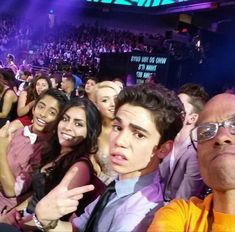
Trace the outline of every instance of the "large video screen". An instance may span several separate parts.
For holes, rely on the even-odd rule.
[[[128,82],[133,82],[130,84],[143,83],[150,75],[154,75],[155,81],[159,83],[166,84],[167,80],[167,74],[169,63],[169,56],[162,54],[153,54],[138,52],[134,52],[130,53],[105,53],[101,55],[99,76],[102,80],[104,78],[107,79],[121,78],[128,86]]]
[[[188,2],[193,0],[85,0],[88,2],[101,3],[110,4],[114,4],[126,6],[130,6],[147,7],[154,7],[164,5],[173,4],[175,3]]]

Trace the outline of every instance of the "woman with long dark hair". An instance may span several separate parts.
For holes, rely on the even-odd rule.
[[[82,99],[77,99],[70,102],[63,111],[56,127],[56,136],[46,144],[44,151],[42,154],[42,161],[40,167],[34,170],[33,179],[33,194],[32,198],[24,212],[32,214],[37,203],[37,202],[58,185],[67,172],[72,168],[77,167],[78,171],[71,182],[69,188],[73,188],[89,184],[91,183],[95,185],[96,191],[86,194],[79,204],[79,207],[76,213],[80,215],[87,204],[94,200],[104,189],[104,185],[94,174],[93,167],[89,159],[89,155],[97,151],[97,141],[102,127],[100,114],[96,107],[89,99],[84,98]],[[63,219],[68,219],[69,215]]]
[[[49,78],[44,76],[35,76],[30,85],[23,91],[21,93],[19,97],[19,99],[17,107],[17,113],[18,117],[21,117],[25,115],[29,115],[37,97],[44,91],[50,88],[51,88],[51,83]]]

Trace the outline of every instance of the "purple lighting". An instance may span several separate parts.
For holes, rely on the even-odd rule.
[[[204,3],[200,3],[187,5],[181,6],[169,7],[165,10],[164,10],[158,14],[174,13],[185,12],[191,11],[195,11],[199,10],[208,9],[212,7],[213,5],[213,3],[211,2],[206,2]]]

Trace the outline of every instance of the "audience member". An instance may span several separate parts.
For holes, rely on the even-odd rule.
[[[67,101],[66,97],[60,90],[50,89],[40,95],[36,101],[33,110],[33,122],[32,126],[21,128],[16,131],[13,136],[10,135],[5,138],[1,137],[0,142],[0,182],[1,186],[0,197],[0,213],[4,208],[8,210],[17,205],[21,200],[22,202],[21,196],[28,190],[31,183],[31,176],[32,168],[40,163],[41,157],[41,149],[43,144],[53,136],[52,126]]]
[[[32,73],[26,70],[19,74],[20,76],[18,80],[21,81],[21,82],[18,88],[17,95],[19,96],[22,91],[26,89],[29,85],[33,78],[32,74],[30,74]]]
[[[188,199],[192,196],[200,196],[203,192],[205,186],[202,180],[199,170],[198,161],[196,155],[196,151],[193,146],[190,139],[190,132],[195,126],[198,119],[199,115],[202,110],[204,105],[208,99],[208,95],[202,86],[195,84],[189,83],[182,86],[179,91],[178,95],[184,106],[186,114],[183,127],[175,139],[172,151],[170,153],[163,161],[160,165],[160,171],[164,192],[164,200],[168,202],[176,198]]]
[[[98,82],[98,80],[94,77],[90,76],[88,77],[87,78],[85,84],[84,91],[85,89],[85,96],[89,98],[90,100],[91,98],[91,97],[93,90],[95,86]]]
[[[12,84],[14,76],[11,77],[11,72],[8,72],[8,69],[4,68],[2,69],[0,69],[0,128],[5,125],[6,122],[14,120],[16,117],[16,116],[17,96],[13,89],[13,84]]]
[[[117,97],[113,129],[110,135],[110,158],[114,169],[119,175],[118,179],[108,186],[104,195],[99,198],[85,209],[85,213],[78,218],[74,218],[73,223],[68,223],[59,221],[55,227],[55,221],[63,215],[76,209],[78,201],[81,197],[81,193],[92,190],[92,186],[85,186],[68,191],[70,181],[76,173],[76,169],[69,172],[58,186],[53,190],[37,204],[36,211],[34,219],[39,227],[41,226],[46,228],[48,224],[54,224],[55,228],[54,231],[94,231],[145,231],[152,219],[153,212],[162,206],[163,200],[159,177],[158,166],[160,162],[170,151],[174,138],[181,128],[183,124],[183,105],[174,93],[166,89],[159,85],[139,85],[123,89]],[[104,199],[112,188],[114,191],[106,203]]]
[[[113,78],[113,82],[117,85],[118,85],[120,89],[121,91],[124,87],[124,83],[123,80],[119,78],[115,78],[114,80]]]
[[[234,130],[235,126],[235,95],[227,93],[223,93],[212,98],[205,106],[199,117],[196,128],[191,131],[191,138],[193,143],[197,143],[197,156],[199,161],[200,171],[204,181],[214,192],[208,196],[203,201],[193,196],[189,201],[181,200],[174,200],[169,204],[161,209],[156,213],[153,221],[148,231],[166,232],[167,231],[219,231],[228,232],[235,231],[235,158],[235,148],[235,134]]]
[[[76,86],[75,79],[72,75],[71,73],[67,72],[63,74],[61,84],[61,88],[65,93],[68,98],[68,99],[72,99],[76,97],[77,97],[76,94]]]
[[[10,54],[8,54],[6,58],[7,64],[7,66],[6,67],[11,69],[14,73],[15,75],[17,73],[18,69],[18,68],[14,62],[15,58],[14,55]]]
[[[17,109],[17,113],[19,117],[23,116],[29,113],[37,98],[42,92],[43,91],[48,89],[51,88],[51,84],[50,80],[46,77],[39,76],[36,76],[30,85],[20,94]]]
[[[58,74],[60,73],[55,73],[53,74],[52,74],[48,77],[50,77],[50,80],[52,84],[52,88],[55,88],[60,89],[61,88],[60,84],[61,86],[62,75]]]
[[[94,175],[93,167],[89,159],[89,155],[97,150],[97,144],[98,136],[101,131],[101,118],[99,112],[93,103],[90,100],[86,99],[77,99],[68,103],[62,113],[58,121],[58,125],[55,125],[57,134],[47,144],[42,155],[42,160],[40,166],[34,171],[32,180],[33,184],[33,195],[24,213],[28,213],[32,214],[38,201],[60,183],[66,172],[76,166],[79,170],[74,177],[69,187],[70,189],[92,183],[95,184],[96,188],[92,195],[88,193],[84,195],[84,197],[80,202],[79,207],[76,213],[79,215],[83,212],[85,206],[92,201],[96,199],[97,196],[101,194],[104,188],[104,184]]]
[[[109,155],[109,145],[108,141],[110,133],[112,130],[112,125],[114,117],[115,104],[115,100],[117,96],[120,91],[120,89],[114,82],[110,81],[104,81],[99,83],[95,86],[93,91],[94,97],[94,101],[97,107],[101,114],[102,120],[102,130],[98,140],[98,149],[97,153],[93,156],[92,160],[98,176],[105,184],[109,184],[112,180],[116,178],[117,174],[113,170],[110,160]]]
[[[23,126],[30,125],[32,124],[32,109],[37,99],[42,92],[50,88],[51,88],[51,84],[50,79],[44,76],[35,76],[30,85],[23,91],[21,93],[18,100],[17,109],[18,118],[12,124],[11,122],[11,127],[19,128]]]

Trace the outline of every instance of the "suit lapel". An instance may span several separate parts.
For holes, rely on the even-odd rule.
[[[180,159],[185,153],[188,149],[188,148],[190,145],[190,143],[188,142],[186,143],[185,141],[184,145],[185,146],[183,146],[179,149],[177,153],[178,153],[176,157],[175,158],[174,163],[171,170],[170,169],[170,173],[167,183],[167,186],[170,181],[177,167],[178,163]]]

